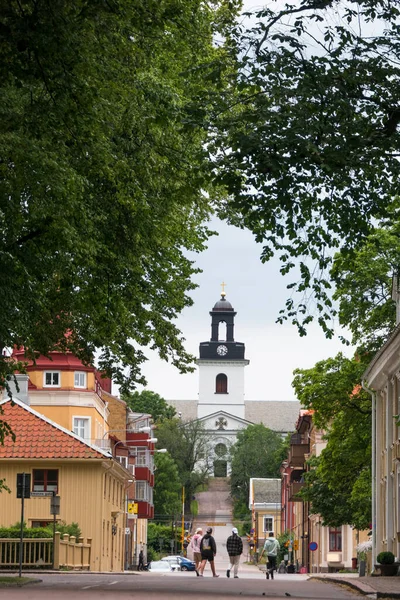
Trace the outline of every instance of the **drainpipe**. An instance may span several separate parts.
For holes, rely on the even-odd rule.
[[[370,394],[372,402],[372,570],[376,562],[376,392],[369,388],[364,378],[361,383],[364,390]]]

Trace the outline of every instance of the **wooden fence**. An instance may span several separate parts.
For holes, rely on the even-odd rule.
[[[55,536],[54,559],[54,569],[86,570],[90,570],[91,548],[92,539],[88,538],[85,544],[83,538],[79,538],[77,543],[75,536],[63,535],[61,540],[61,534],[56,532]],[[24,538],[22,546],[22,568],[26,569],[39,568],[53,568],[53,540],[50,538]],[[0,569],[8,568],[11,569],[19,567],[20,559],[20,539],[0,538]]]

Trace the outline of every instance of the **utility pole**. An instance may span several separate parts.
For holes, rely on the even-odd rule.
[[[181,554],[184,555],[184,537],[185,525],[184,521],[185,505],[185,489],[183,485],[182,488],[182,518],[181,525],[182,529],[181,536]]]

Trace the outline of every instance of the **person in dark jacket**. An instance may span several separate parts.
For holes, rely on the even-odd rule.
[[[229,579],[231,569],[235,570],[234,571],[234,578],[238,578],[238,570],[240,561],[240,557],[243,551],[243,546],[242,539],[239,537],[237,528],[234,527],[232,530],[232,534],[227,539],[226,545],[229,558],[230,562],[229,567],[227,570],[226,575]]]
[[[203,576],[204,571],[207,561],[210,563],[211,569],[214,577],[220,577],[216,574],[214,562],[214,557],[216,554],[216,545],[214,537],[212,535],[212,528],[210,527],[206,529],[206,533],[201,540],[200,544],[200,548],[202,561],[200,565],[199,571],[199,575]]]

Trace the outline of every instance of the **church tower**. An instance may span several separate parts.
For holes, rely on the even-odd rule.
[[[230,302],[226,300],[226,295],[223,290],[220,299],[209,313],[211,317],[211,337],[209,341],[200,343],[198,364],[199,370],[199,385],[198,418],[203,418],[220,410],[243,419],[245,415],[244,392],[244,368],[250,363],[245,358],[245,344],[234,340],[234,321],[236,314]]]

